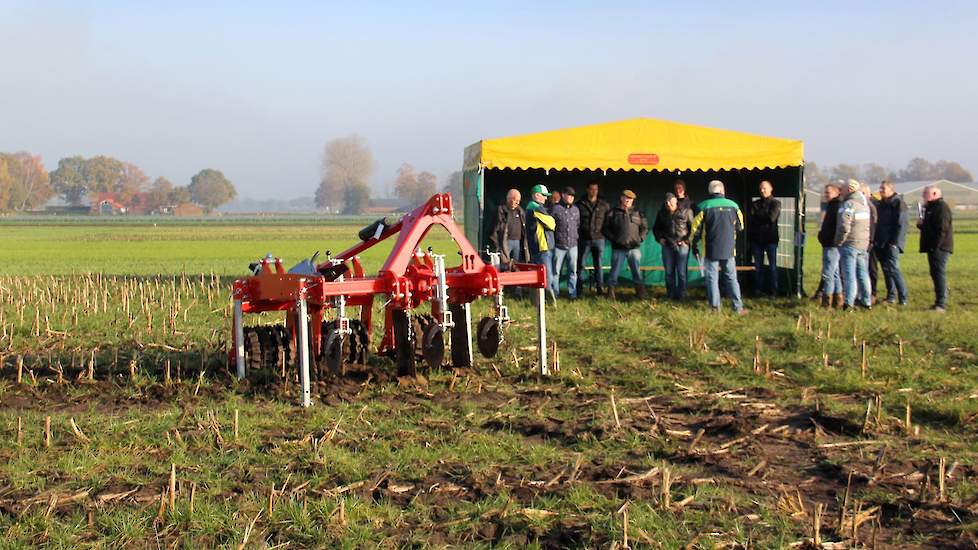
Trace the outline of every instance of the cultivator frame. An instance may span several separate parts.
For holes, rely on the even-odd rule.
[[[314,363],[319,374],[326,370],[343,372],[346,360],[365,359],[370,341],[373,300],[378,295],[385,295],[383,337],[377,352],[393,356],[400,374],[413,374],[418,351],[428,366],[439,367],[444,358],[445,334],[450,333],[452,362],[455,367],[472,367],[471,302],[482,297],[494,298],[493,315],[483,318],[478,325],[477,341],[480,352],[487,357],[494,356],[502,339],[504,323],[509,320],[507,307],[503,305],[503,289],[508,286],[537,288],[538,348],[540,373],[548,375],[545,306],[546,273],[542,265],[516,263],[506,272],[497,269],[499,255],[491,254],[492,263],[485,263],[454,220],[451,195],[439,193],[389,226],[381,219],[360,231],[361,242],[317,265],[314,257],[286,271],[280,259],[269,255],[252,265],[253,275],[233,282],[233,339],[230,357],[240,380],[247,375],[247,365],[286,364],[295,357],[302,389],[301,404],[310,406],[310,363]],[[435,225],[443,226],[458,246],[462,264],[446,269],[444,256],[420,250],[420,242]],[[377,276],[366,275],[358,257],[361,253],[395,235],[399,237]],[[243,314],[285,310],[285,327],[243,327]],[[412,312],[424,303],[431,302],[431,315],[416,315]],[[347,309],[359,306],[359,319],[349,318]],[[327,320],[328,310],[333,312],[332,320]]]

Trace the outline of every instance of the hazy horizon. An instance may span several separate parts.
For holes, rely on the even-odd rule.
[[[299,3],[281,7],[233,3],[144,5],[113,2],[1,2],[0,45],[8,54],[0,83],[0,151],[28,150],[42,155],[49,170],[64,156],[106,154],[138,165],[152,178],[162,175],[181,185],[202,168],[222,169],[244,198],[310,197],[318,184],[321,150],[327,140],[357,132],[369,142],[377,164],[371,185],[381,197],[403,161],[444,178],[461,167],[463,147],[481,139],[637,117],[651,117],[804,140],[807,160],[821,164],[876,162],[899,169],[913,156],[957,161],[973,172],[978,171],[978,72],[968,60],[978,48],[978,4],[962,2],[931,4],[905,2],[829,3],[799,7],[777,3],[752,3],[744,7],[712,2],[616,3],[599,6],[583,3],[498,3],[485,12],[457,3],[358,6]]]

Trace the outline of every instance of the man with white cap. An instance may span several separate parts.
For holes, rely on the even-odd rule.
[[[719,311],[721,302],[719,285],[722,278],[727,294],[731,297],[733,309],[739,315],[747,314],[742,301],[740,288],[736,273],[735,250],[737,232],[743,231],[744,225],[743,213],[735,202],[725,197],[724,183],[716,179],[709,183],[708,190],[710,197],[698,205],[698,212],[693,221],[691,233],[692,249],[695,256],[700,257],[698,247],[701,237],[704,242],[704,252],[700,260],[705,270],[708,303],[714,311]]]
[[[860,301],[859,305],[870,310],[872,304],[871,285],[868,270],[868,252],[870,245],[871,215],[867,198],[861,191],[861,185],[857,180],[849,179],[842,193],[844,201],[839,211],[835,234],[834,245],[839,247],[845,298],[844,309],[850,310],[854,307],[858,295]]]

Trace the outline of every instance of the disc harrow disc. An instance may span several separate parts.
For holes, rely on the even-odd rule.
[[[501,334],[499,324],[495,318],[489,317],[485,317],[480,320],[477,329],[477,346],[481,354],[487,358],[492,358],[496,356],[501,340]]]

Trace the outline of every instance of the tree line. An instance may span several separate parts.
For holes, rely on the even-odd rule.
[[[150,178],[135,164],[102,155],[89,158],[74,156],[60,159],[57,168],[49,173],[45,168],[40,156],[27,152],[0,153],[0,212],[11,212],[39,209],[54,196],[59,196],[69,205],[79,205],[96,200],[100,197],[108,197],[130,210],[154,212],[165,206],[177,206],[190,203],[196,204],[208,212],[232,200],[237,194],[233,184],[218,170],[207,168],[195,174],[187,185],[180,186],[161,176],[150,182]]]
[[[320,183],[315,193],[315,204],[319,208],[347,214],[362,214],[370,203],[371,189],[368,181],[374,170],[374,158],[366,140],[356,134],[327,141],[323,150]],[[438,177],[429,171],[418,171],[409,163],[403,163],[397,170],[393,180],[393,188],[396,196],[413,205],[422,203],[437,192],[451,193],[456,204],[462,204],[462,174],[458,171],[452,173],[440,187]]]
[[[820,188],[831,181],[854,179],[874,184],[886,179],[896,183],[901,182],[946,180],[965,184],[974,180],[973,175],[957,162],[942,160],[933,163],[921,157],[915,157],[909,161],[905,167],[896,171],[888,170],[877,163],[855,164],[842,163],[823,169],[814,162],[805,162],[805,182],[808,187],[814,189]]]

